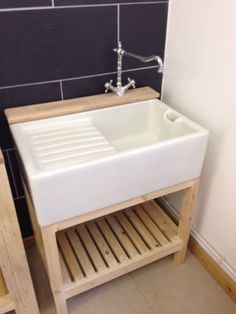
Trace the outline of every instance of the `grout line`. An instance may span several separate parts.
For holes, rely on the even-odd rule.
[[[44,6],[28,7],[8,8],[6,8],[0,9],[0,12],[22,11],[37,10],[47,10],[58,9],[77,8],[84,8],[102,7],[117,6],[117,3],[101,4],[91,4],[85,5],[87,4],[81,5],[62,5],[58,6],[54,4],[54,0],[51,0],[52,2],[51,6]],[[154,2],[156,1],[141,2],[137,2],[139,3],[133,2],[121,3],[118,5],[136,5],[155,4],[165,4],[169,2],[168,0],[163,0],[165,1]]]
[[[4,89],[15,88],[29,86],[40,85],[45,84],[56,83],[60,82],[59,78],[58,80],[44,81],[38,82],[28,83],[13,85],[4,86],[0,86],[0,90]]]
[[[151,305],[147,296],[143,291],[143,290],[138,283],[135,277],[134,272],[132,272],[131,271],[130,276],[132,279],[134,283],[134,284],[139,292],[146,302],[146,306],[149,308],[150,312],[150,314],[155,314],[155,312],[152,305]]]
[[[25,197],[24,195],[20,196],[19,196],[15,198],[14,197],[14,201],[22,199],[26,198]]]
[[[115,71],[113,72],[109,72],[97,74],[91,75],[82,76],[78,77],[70,78],[62,79],[62,83],[64,81],[70,81],[72,80],[83,79],[97,77],[109,75],[115,74],[117,72]]]
[[[61,99],[64,100],[64,95],[63,91],[62,80],[60,80],[60,89],[61,95]]]
[[[6,152],[7,154],[8,151],[12,151],[17,149],[14,147],[12,148],[2,149],[2,152]]]
[[[116,74],[118,72],[114,71],[112,72],[108,72],[95,74],[82,76],[68,78],[55,80],[38,82],[29,83],[13,85],[5,86],[1,86],[0,89],[1,90],[13,88],[17,88],[30,86],[47,84],[64,82],[69,81],[80,79],[83,79],[97,77],[103,76]],[[149,66],[145,67],[135,68],[132,69],[122,70],[122,72],[126,72],[143,70],[148,69],[146,70],[159,67],[157,66]]]
[[[118,4],[117,7],[117,47],[120,41],[120,4]]]
[[[16,195],[16,198],[20,197],[19,196],[17,186],[15,181],[14,174],[12,167],[11,162],[9,155],[9,153],[7,150],[6,153],[9,165],[12,178],[15,191]]]

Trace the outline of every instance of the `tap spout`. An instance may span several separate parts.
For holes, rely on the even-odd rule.
[[[134,58],[142,62],[147,63],[152,61],[156,61],[158,65],[158,73],[162,73],[164,69],[163,61],[162,60],[159,56],[155,55],[148,56],[146,57],[142,56],[132,53],[129,52],[125,50],[123,50],[123,55],[126,56]]]

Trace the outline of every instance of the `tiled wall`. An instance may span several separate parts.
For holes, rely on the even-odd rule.
[[[12,190],[24,237],[30,235],[31,230],[24,197],[17,170],[16,153],[3,112],[4,108],[71,98],[104,92],[104,82],[115,77],[116,65],[116,56],[112,49],[117,46],[117,41],[121,39],[124,49],[142,55],[159,54],[163,59],[164,55],[168,1],[112,0],[0,0],[0,144],[3,150],[7,165]],[[124,58],[124,82],[128,77],[135,78],[137,87],[150,86],[159,91],[161,91],[162,75],[158,74],[155,63],[144,64],[129,58]]]

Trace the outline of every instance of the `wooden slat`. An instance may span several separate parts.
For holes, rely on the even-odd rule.
[[[115,214],[115,216],[118,220],[120,224],[121,224],[125,231],[129,236],[132,240],[132,241],[139,252],[140,253],[142,254],[148,251],[148,249],[146,245],[142,239],[131,224],[130,223],[126,217],[123,212],[119,212]]]
[[[141,219],[149,231],[160,244],[160,245],[164,245],[168,243],[168,240],[158,228],[148,215],[140,205],[136,205],[138,206],[135,206],[135,210],[140,219]]]
[[[87,223],[87,226],[98,248],[104,259],[109,267],[111,267],[118,264],[118,263],[113,254],[111,250],[104,239],[100,231],[96,225],[94,221]]]
[[[177,227],[172,221],[164,212],[154,201],[150,201],[141,205],[147,212],[160,229],[165,235],[168,239],[172,241],[177,238]]]
[[[59,232],[57,236],[58,243],[61,251],[64,257],[66,264],[70,266],[71,275],[75,281],[79,279],[83,278],[83,274],[81,269],[77,261],[70,245],[66,236],[64,232]]]
[[[105,217],[116,236],[119,240],[125,250],[127,254],[130,258],[134,258],[138,256],[139,255],[135,247],[127,235],[121,227],[115,218],[111,215]]]
[[[148,87],[136,88],[138,89],[129,90],[124,96],[120,97],[112,93],[105,94],[105,93],[99,95],[84,97],[62,101],[59,101],[41,104],[12,108],[6,109],[5,112],[9,124],[11,124],[29,121],[58,116],[91,110],[114,106],[135,102],[151,99],[159,98],[159,93]]]
[[[62,256],[61,252],[59,252],[59,256],[61,268],[62,274],[63,283],[66,285],[70,284],[71,283],[71,279],[68,269]]]
[[[96,221],[103,235],[106,239],[110,246],[112,250],[119,262],[122,262],[128,259],[128,258],[125,252],[120,244],[112,231],[104,218],[102,218]]]
[[[85,225],[82,224],[77,227],[77,230],[90,257],[93,262],[95,267],[96,267],[97,271],[101,271],[106,269],[106,266],[101,256],[94,243],[85,226]]]
[[[70,228],[70,229],[66,231],[67,234],[71,244],[78,259],[85,275],[86,276],[90,276],[90,275],[95,273],[95,270],[84,248],[74,228]]]
[[[129,209],[125,210],[125,213],[128,218],[131,222],[142,238],[146,243],[150,249],[153,249],[160,245],[158,243],[152,235],[147,229],[143,223],[136,214],[130,207]]]
[[[133,259],[129,259],[116,267],[109,269],[109,271],[97,273],[93,276],[87,280],[81,280],[81,282],[77,282],[73,283],[70,287],[65,287],[64,294],[67,299],[92,288],[117,277],[143,266],[147,264],[155,261],[163,257],[171,254],[177,251],[181,248],[182,242],[178,239],[163,246],[159,246],[154,250],[150,250],[144,254],[137,257]]]

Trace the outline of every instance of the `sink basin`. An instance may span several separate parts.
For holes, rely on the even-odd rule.
[[[114,204],[198,177],[199,178],[207,144],[208,132],[203,128],[156,99],[144,101],[102,109],[83,112],[29,122],[20,123],[11,125],[11,130],[17,146],[37,215],[38,222],[41,226],[45,226]]]

